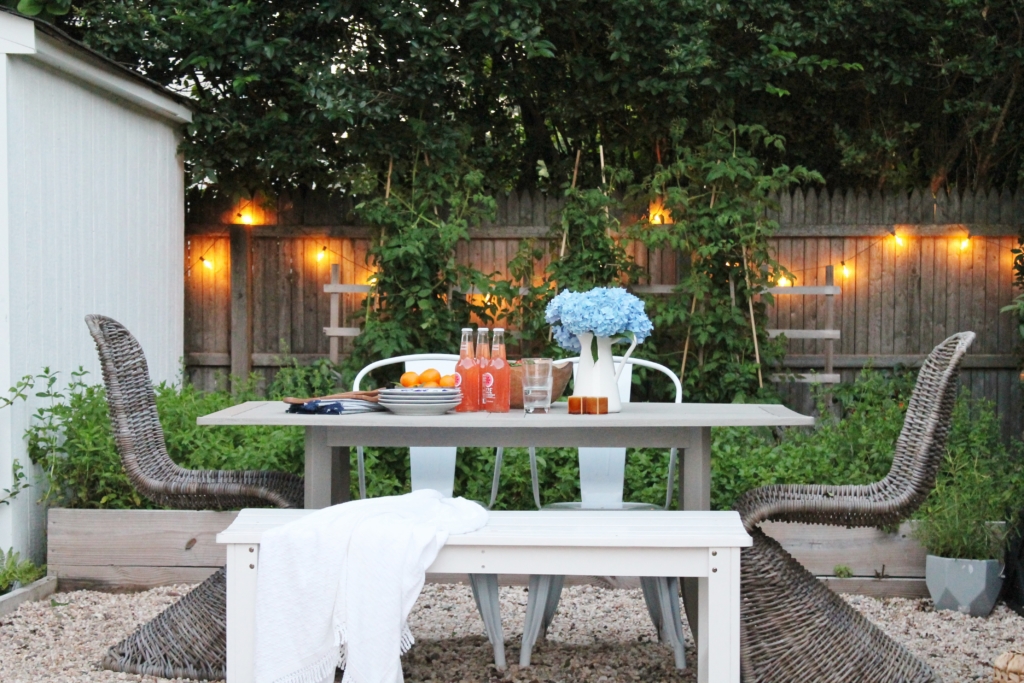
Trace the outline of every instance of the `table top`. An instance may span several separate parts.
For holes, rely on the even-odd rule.
[[[685,447],[695,428],[734,426],[812,426],[815,420],[777,404],[628,403],[622,405],[622,412],[604,415],[568,415],[566,403],[555,404],[549,414],[526,414],[520,409],[505,413],[450,413],[440,416],[401,416],[386,412],[333,415],[308,415],[287,413],[287,404],[277,401],[250,401],[198,418],[198,425],[299,426],[329,428],[331,445],[392,446],[539,446],[622,447],[626,446]]]
[[[697,427],[746,427],[811,426],[815,420],[777,404],[747,403],[624,403],[623,412],[606,415],[568,415],[566,403],[556,403],[548,415],[526,415],[520,410],[507,413],[453,413],[429,417],[400,416],[389,413],[361,413],[354,415],[304,415],[288,412],[288,405],[283,401],[246,401],[196,420],[199,425],[263,425],[285,427],[325,427],[331,429],[331,445],[514,446],[685,446],[689,434]]]
[[[749,547],[753,541],[743,528],[738,512],[731,511],[711,512],[647,511],[490,511],[486,526],[474,532],[449,536],[446,546],[520,546],[599,547]],[[294,509],[243,509],[227,529],[217,535],[217,543],[259,543],[263,533],[280,525],[298,520],[317,511]]]

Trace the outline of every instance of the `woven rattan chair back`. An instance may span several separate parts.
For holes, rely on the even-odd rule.
[[[100,360],[114,436],[125,472],[133,485],[139,492],[160,505],[182,509],[206,509],[273,506],[282,507],[302,507],[303,479],[290,474],[258,471],[250,472],[183,469],[174,463],[168,454],[155,400],[155,394],[141,345],[125,327],[115,320],[101,315],[88,315],[85,320],[95,341]]]
[[[933,349],[922,365],[905,415],[904,424],[896,443],[893,462],[889,473],[879,482],[862,486],[801,486],[783,485],[767,486],[748,492],[736,503],[748,531],[764,520],[829,524],[841,526],[887,526],[904,520],[920,506],[933,488],[944,451],[957,392],[960,362],[975,338],[974,332],[962,332],[949,337]]]

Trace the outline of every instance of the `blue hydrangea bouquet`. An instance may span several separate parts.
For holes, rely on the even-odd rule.
[[[622,288],[596,288],[586,292],[563,291],[553,298],[546,308],[546,321],[552,325],[553,336],[562,348],[580,354],[574,389],[574,396],[607,396],[609,412],[619,412],[621,408],[618,379],[632,351],[652,333],[653,326],[644,309],[646,303]],[[622,340],[630,341],[631,345],[616,370],[613,363],[612,344]],[[591,348],[596,337],[598,352],[596,362]]]

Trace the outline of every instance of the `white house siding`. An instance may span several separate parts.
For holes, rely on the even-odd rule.
[[[21,55],[9,55],[7,61],[9,204],[9,256],[0,263],[10,267],[10,378],[38,373],[45,365],[59,372],[64,383],[80,365],[89,372],[88,381],[101,382],[96,351],[83,319],[89,313],[106,314],[124,323],[142,343],[154,381],[177,380],[183,352],[183,171],[178,153],[179,125],[110,96]],[[12,507],[0,508],[0,549],[12,546],[42,560],[44,512],[36,503],[43,489],[36,469],[32,488],[21,495]],[[39,398],[11,409],[9,434],[0,434],[0,489],[8,485],[13,457],[27,465],[24,433]]]

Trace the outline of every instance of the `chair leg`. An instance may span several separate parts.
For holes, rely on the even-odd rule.
[[[557,610],[565,578],[563,575],[551,576],[551,584],[546,601],[545,606],[540,637],[545,638],[549,627]]]
[[[535,447],[530,447],[529,452],[532,486],[533,495],[535,503],[537,509],[541,509],[541,503],[539,489],[539,478]]]
[[[500,670],[504,670],[506,666],[503,631],[501,621],[498,583],[496,574],[469,574],[473,596],[484,624],[488,639],[493,649],[495,666]]]
[[[525,667],[530,665],[532,649],[545,626],[544,619],[549,607],[551,600],[552,589],[556,587],[560,594],[563,577],[547,575],[531,575],[529,579],[528,598],[520,655],[520,666]],[[551,612],[552,617],[557,606],[558,599],[556,594]]]
[[[496,451],[494,468],[490,501],[488,505],[488,509],[492,509],[496,501],[499,489],[504,447],[497,447]]]
[[[366,482],[365,469],[364,450],[362,446],[357,446],[357,453],[358,475],[359,494],[361,499],[366,499]]]
[[[679,604],[679,585],[677,577],[641,577],[641,585],[647,609],[658,634],[659,642],[666,643],[673,649],[676,668],[686,669],[684,642]]]
[[[674,492],[675,474],[677,466],[677,448],[672,448],[670,451],[670,456],[667,479],[667,487],[666,500],[664,509],[670,511]]]

